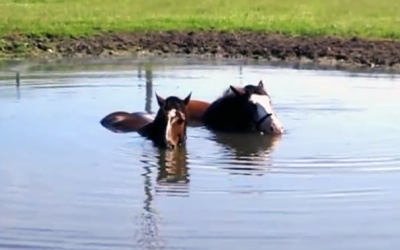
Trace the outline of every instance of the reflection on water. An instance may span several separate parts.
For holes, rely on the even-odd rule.
[[[145,164],[144,168],[145,172],[143,175],[144,179],[144,192],[145,196],[143,210],[140,220],[141,220],[140,230],[138,235],[134,235],[137,240],[137,244],[144,249],[150,249],[155,248],[157,249],[164,244],[162,237],[160,234],[160,221],[161,219],[159,214],[154,206],[154,198],[152,192],[153,186],[151,176],[151,168]]]
[[[322,72],[267,68],[261,65],[228,66],[220,65],[179,65],[164,67],[147,64],[137,67],[130,64],[97,66],[70,65],[56,71],[62,65],[44,65],[21,72],[21,85],[17,89],[14,78],[0,78],[0,130],[2,134],[0,148],[0,249],[219,249],[223,246],[229,249],[297,249],[318,250],[376,249],[393,250],[400,242],[400,214],[397,208],[400,204],[398,181],[400,177],[400,127],[399,77],[355,74],[350,76],[339,72]],[[262,76],[272,97],[275,109],[289,133],[279,137],[262,136],[257,134],[237,135],[210,132],[201,126],[189,127],[187,145],[179,150],[170,151],[154,148],[152,144],[135,133],[121,134],[111,133],[99,125],[99,119],[116,110],[153,112],[159,108],[153,97],[155,91],[168,95],[185,96],[193,90],[193,98],[211,101],[218,97],[229,84],[242,85],[258,82]]]
[[[152,179],[152,173],[153,165],[151,161],[153,159],[157,159],[156,162],[157,175],[156,180],[156,193],[163,193],[169,196],[184,195],[188,193],[188,188],[189,178],[187,164],[187,156],[186,147],[181,148],[173,151],[154,148],[151,157],[146,154],[142,155],[142,160],[144,171],[143,175],[144,179],[144,192],[145,196],[143,210],[140,220],[142,221],[140,232],[134,236],[138,239],[137,244],[145,249],[151,249],[165,247],[165,241],[161,235],[160,228],[161,217],[154,205],[154,196],[152,192],[154,185]]]
[[[176,183],[181,182],[185,184],[189,182],[189,179],[187,163],[187,153],[185,146],[173,151],[160,149],[159,150],[158,162],[159,168],[159,172],[157,177],[157,181],[159,184]]]
[[[278,146],[282,136],[272,136],[256,134],[243,134],[235,135],[227,133],[214,133],[212,139],[220,145],[226,150],[219,164],[222,164],[221,168],[230,170],[232,174],[261,174],[251,170],[267,170],[268,167],[271,167],[271,154],[274,148]]]
[[[151,106],[153,95],[153,87],[152,76],[152,72],[151,68],[146,68],[146,92],[145,107],[145,111],[149,113],[153,113],[151,111]]]
[[[256,134],[232,134],[216,133],[213,139],[227,149],[232,151],[232,156],[239,160],[239,159],[254,156],[264,156],[267,154],[269,154],[272,149],[277,146],[277,145],[281,139],[281,136],[272,136]]]

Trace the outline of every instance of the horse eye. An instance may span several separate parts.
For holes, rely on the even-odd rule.
[[[180,125],[184,123],[186,121],[183,119],[178,119],[177,123]]]

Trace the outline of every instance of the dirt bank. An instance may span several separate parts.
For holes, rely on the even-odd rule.
[[[3,58],[29,57],[52,58],[57,58],[67,57],[71,58],[82,57],[109,57],[148,53],[163,55],[188,55],[231,58],[249,58],[261,60],[294,62],[299,61],[330,66],[344,66],[393,69],[400,70],[400,41],[374,41],[356,38],[350,39],[345,39],[330,37],[291,37],[279,35],[244,32],[177,32],[124,33],[114,33],[97,35],[92,37],[83,37],[63,39],[49,36],[45,37],[13,36],[4,37],[0,42],[0,53]]]

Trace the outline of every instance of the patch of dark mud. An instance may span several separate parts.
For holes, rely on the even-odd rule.
[[[377,68],[392,68],[400,69],[400,41],[384,40],[369,40],[357,38],[348,39],[333,37],[294,37],[272,34],[249,32],[233,32],[203,31],[189,32],[173,31],[164,32],[105,33],[90,37],[60,38],[49,36],[45,37],[11,36],[3,38],[0,42],[0,53],[3,57],[12,58],[20,57],[25,58],[73,58],[96,57],[110,57],[149,54],[156,55],[178,55],[227,58],[249,58],[259,60],[264,60],[277,63],[284,62],[333,66]]]

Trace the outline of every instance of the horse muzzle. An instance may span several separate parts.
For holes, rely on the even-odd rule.
[[[284,129],[282,124],[276,116],[272,114],[267,114],[264,116],[256,122],[256,129],[261,132],[265,134],[279,135],[284,133]]]
[[[179,145],[176,145],[168,141],[167,143],[166,141],[166,148],[172,150],[178,146]]]

